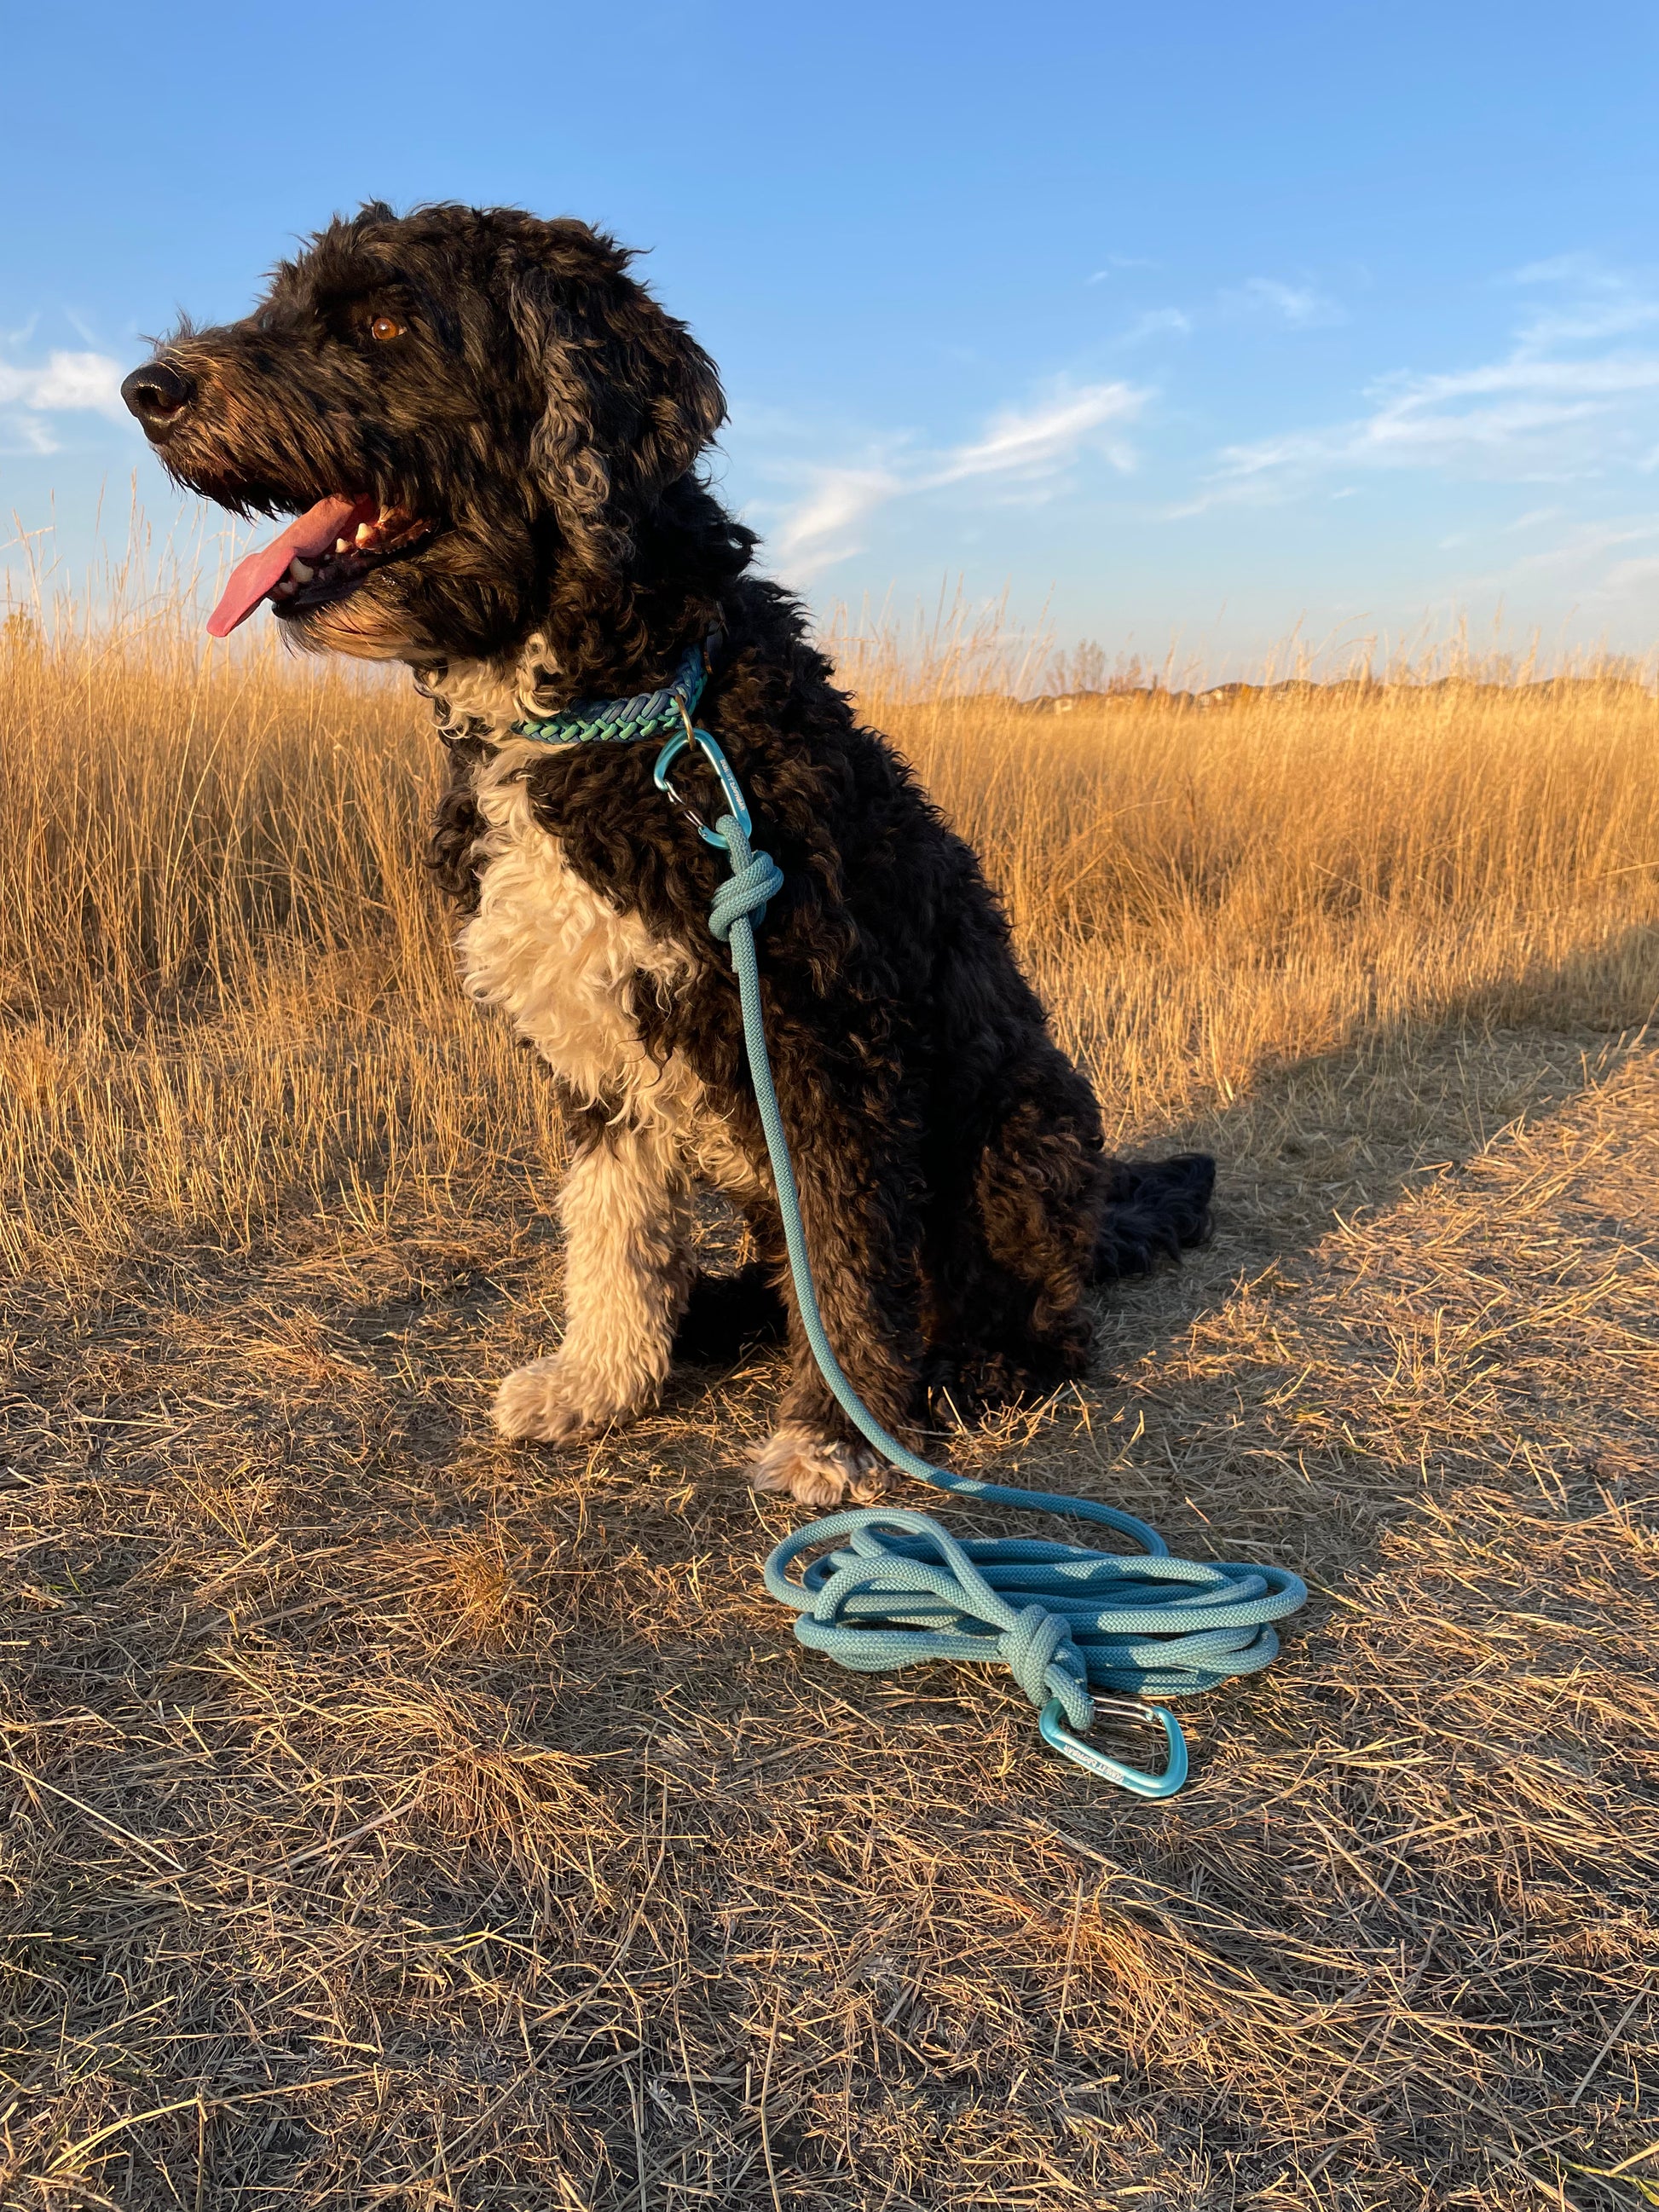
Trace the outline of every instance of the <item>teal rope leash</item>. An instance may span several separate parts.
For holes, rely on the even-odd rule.
[[[794,1174],[769,1066],[754,933],[785,880],[769,854],[751,849],[752,822],[738,781],[714,738],[691,723],[690,709],[656,763],[656,784],[727,857],[732,872],[710,907],[710,932],[727,946],[738,979],[746,1054],[771,1164],[799,1312],[813,1357],[832,1395],[859,1432],[897,1469],[935,1487],[1017,1509],[1067,1513],[1130,1538],[1140,1552],[1125,1554],[1030,1539],[961,1539],[924,1514],[891,1506],[846,1510],[795,1531],[775,1549],[763,1569],[768,1592],[797,1613],[797,1639],[856,1671],[881,1671],[942,1659],[1005,1664],[1036,1708],[1042,1737],[1074,1763],[1144,1797],[1171,1796],[1188,1776],[1187,1746],[1175,1716],[1143,1698],[1191,1693],[1267,1667],[1279,1650],[1273,1624],[1305,1603],[1306,1586],[1284,1568],[1177,1560],[1148,1523],[1093,1500],[979,1481],[932,1465],[908,1449],[872,1417],[841,1369],[818,1310]],[[1169,1751],[1165,1771],[1155,1775],[1110,1758],[1082,1739],[1103,1710],[1161,1725]],[[667,773],[679,752],[695,741],[716,774],[727,809],[710,830],[673,788]],[[793,1579],[787,1570],[805,1553],[832,1545]]]

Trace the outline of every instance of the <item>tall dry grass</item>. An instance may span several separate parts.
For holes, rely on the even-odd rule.
[[[1622,676],[1503,684],[1474,668],[1431,681],[1402,669],[1389,682],[1231,688],[1206,704],[1198,694],[1144,688],[1020,708],[993,690],[959,691],[944,656],[916,680],[880,640],[851,661],[860,696],[902,744],[954,821],[983,853],[1007,900],[1024,959],[1125,1141],[1212,1097],[1229,1102],[1273,1066],[1353,1046],[1402,1047],[1449,1024],[1617,1027],[1644,1020],[1659,995],[1659,781],[1653,773],[1659,698]]]
[[[440,912],[417,862],[434,763],[409,695],[341,671],[291,665],[275,643],[238,654],[210,654],[178,624],[46,642],[35,624],[13,622],[0,653],[0,702],[14,827],[0,868],[0,1176],[18,1196],[0,1225],[10,1263],[75,1273],[181,1230],[246,1245],[293,1206],[390,1218],[407,1197],[441,1215],[484,1176],[542,1169],[558,1145],[549,1101],[507,1037],[459,1006]]]
[[[407,1198],[430,1211],[471,1206],[487,1184],[540,1188],[558,1141],[544,1089],[506,1036],[459,1004],[441,911],[416,860],[436,769],[424,717],[405,689],[347,670],[293,664],[273,640],[226,653],[186,627],[183,603],[99,629],[12,618],[0,646],[9,827],[0,857],[0,1174],[18,1197],[0,1229],[10,1266],[82,1264],[184,1228],[245,1243],[292,1206],[391,1218]],[[1228,1106],[1277,1066],[1348,1048],[1395,1050],[1449,1024],[1628,1026],[1651,1011],[1659,939],[1659,702],[1627,680],[1508,686],[1464,679],[1248,692],[1206,707],[1159,690],[1078,700],[1070,712],[1037,711],[1010,698],[994,645],[917,667],[888,639],[842,642],[848,677],[986,860],[1007,899],[1025,963],[1101,1093],[1115,1140],[1130,1146]]]
[[[1273,1670],[1192,1705],[1194,1779],[1174,1807],[1142,1806],[1040,1754],[1018,1694],[971,1668],[878,1683],[793,1650],[756,1576],[787,1510],[749,1495],[733,1464],[774,1417],[777,1366],[679,1375],[660,1413],[573,1453],[527,1453],[489,1434],[486,1392],[557,1328],[556,1267],[540,1221],[560,1141],[534,1060],[459,999],[441,914],[415,861],[434,775],[432,739],[406,692],[252,649],[209,653],[163,608],[103,633],[14,625],[0,653],[7,826],[0,844],[0,2202],[30,2208],[558,2204],[604,2212],[1095,2205],[1407,2211],[1652,2203],[1654,1778],[1652,1279],[1659,1119],[1651,1051],[1599,1054],[1583,1028],[1641,1023],[1657,987],[1652,698],[1621,683],[1284,691],[1200,708],[1135,693],[1043,714],[1011,704],[993,640],[970,665],[844,647],[848,674],[987,856],[1064,1034],[1091,1066],[1120,1139],[1213,1140],[1226,1178],[1217,1243],[1111,1301],[1088,1389],[950,1441],[964,1473],[1099,1493],[1154,1519],[1183,1554],[1279,1558],[1317,1586]]]

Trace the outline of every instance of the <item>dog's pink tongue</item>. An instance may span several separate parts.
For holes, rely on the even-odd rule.
[[[308,561],[330,550],[339,538],[351,538],[360,522],[373,520],[380,510],[374,498],[331,495],[322,500],[288,526],[273,542],[247,556],[235,568],[206,626],[214,637],[224,638],[249,617],[285,574],[293,557]]]

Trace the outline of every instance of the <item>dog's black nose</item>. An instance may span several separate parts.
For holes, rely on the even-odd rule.
[[[164,362],[153,361],[129,374],[119,389],[125,404],[152,437],[173,422],[193,398],[195,387],[190,378]]]

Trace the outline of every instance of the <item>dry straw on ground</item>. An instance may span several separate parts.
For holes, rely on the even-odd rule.
[[[1659,706],[1633,685],[1412,685],[1239,697],[1205,710],[1141,694],[1042,715],[865,664],[864,690],[1002,881],[1029,960],[1126,1146],[1202,1141],[1222,1158],[1220,1233],[1186,1271],[1112,1298],[1094,1385],[952,1446],[960,1464],[1109,1495],[1158,1522],[1180,1549],[1286,1559],[1316,1586],[1278,1668],[1192,1708],[1196,1779],[1172,1808],[1133,1804],[1045,1756],[1006,1684],[941,1672],[889,1684],[807,1659],[757,1590],[757,1559],[790,1516],[747,1496],[735,1463],[765,1422],[776,1370],[680,1376],[661,1416],[581,1453],[543,1456],[494,1443],[483,1417],[489,1382],[557,1325],[559,1266],[544,1209],[560,1140],[535,1065],[456,1000],[441,918],[411,860],[434,773],[429,741],[404,695],[253,653],[209,657],[162,619],[55,645],[15,623],[0,659],[8,827],[0,850],[0,1177],[3,1177],[0,1896],[9,1960],[0,2087],[0,2202],[22,2206],[1023,2207],[1620,2206],[1659,2202],[1654,1948],[1659,1065],[1642,1031],[1659,990]]]

